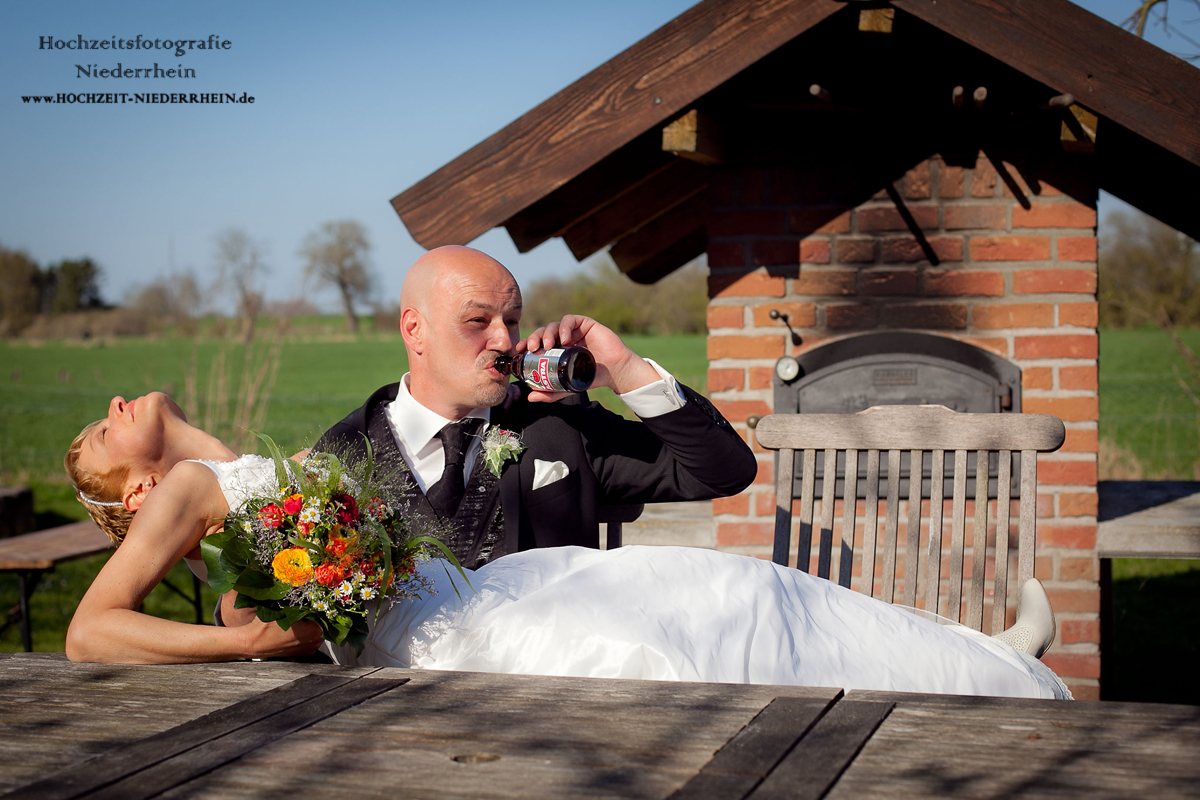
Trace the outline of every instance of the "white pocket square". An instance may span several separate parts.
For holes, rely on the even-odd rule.
[[[568,467],[564,462],[558,461],[553,462],[535,459],[534,464],[535,471],[532,488],[534,490],[542,488],[565,478],[569,473]]]

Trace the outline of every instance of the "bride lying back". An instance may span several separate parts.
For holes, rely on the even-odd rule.
[[[437,561],[420,566],[438,594],[392,604],[374,621],[363,652],[324,645],[336,662],[348,664],[592,677],[803,685],[919,692],[1069,698],[1065,684],[1030,654],[960,625],[943,625],[812,576],[757,559],[695,548],[630,546],[608,551],[571,547],[527,551],[502,557],[473,572],[455,588]],[[219,530],[225,513],[274,484],[274,464],[261,456],[237,456],[214,437],[188,424],[178,405],[157,392],[130,402],[114,397],[106,418],[86,427],[72,443],[64,464],[91,516],[119,546],[82,599],[68,631],[66,649],[71,660],[131,663],[171,663],[307,655],[322,645],[319,626],[305,620],[287,630],[255,619],[235,627],[214,627],[163,620],[137,612],[145,597],[181,557],[198,558],[200,539]],[[1032,581],[1024,587],[1022,619],[1004,637],[1039,654],[1054,629],[1041,586]]]

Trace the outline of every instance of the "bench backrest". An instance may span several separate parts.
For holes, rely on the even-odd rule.
[[[1020,453],[1019,521],[1017,547],[1017,588],[1034,575],[1037,453],[1059,449],[1065,437],[1064,425],[1057,417],[1037,414],[965,414],[940,406],[879,406],[854,414],[769,415],[760,419],[754,431],[759,445],[778,451],[774,562],[786,565],[790,550],[796,462],[800,461],[801,485],[799,509],[798,568],[809,573],[813,543],[813,519],[819,452],[825,465],[844,461],[842,532],[840,547],[834,552],[833,537],[836,480],[822,480],[816,575],[829,579],[836,554],[838,583],[850,588],[859,493],[865,495],[860,592],[895,603],[899,563],[897,559],[902,454],[908,454],[910,465],[922,465],[925,453],[931,453],[927,550],[922,568],[919,562],[922,498],[920,470],[909,480],[906,537],[902,563],[903,605],[918,606],[918,583],[924,583],[924,608],[981,631],[987,578],[989,482],[986,465],[998,461],[994,523],[997,531],[991,556],[994,563],[992,633],[1004,630],[1008,589],[1012,454]],[[975,481],[970,596],[963,608],[965,517],[969,454],[984,468]],[[946,456],[953,455],[950,545],[945,607],[941,605],[944,515],[943,511]],[[875,592],[878,541],[881,455],[887,459],[880,593]],[[862,461],[866,460],[865,493],[857,487]]]

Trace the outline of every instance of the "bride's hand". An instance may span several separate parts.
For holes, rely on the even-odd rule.
[[[266,623],[256,618],[236,629],[242,637],[244,658],[271,658],[305,656],[310,655],[318,649],[323,639],[320,627],[315,622],[304,620],[297,622],[285,631],[275,622]]]

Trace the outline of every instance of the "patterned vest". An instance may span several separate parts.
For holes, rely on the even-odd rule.
[[[416,523],[441,539],[465,568],[475,569],[507,553],[506,539],[499,495],[499,480],[486,468],[483,457],[478,458],[465,489],[464,496],[455,516],[449,520],[441,519],[418,487],[398,447],[387,419],[386,404],[380,403],[373,409],[368,424],[368,437],[373,449],[376,469],[381,474],[393,476],[389,483],[402,488],[392,500],[410,513]]]

